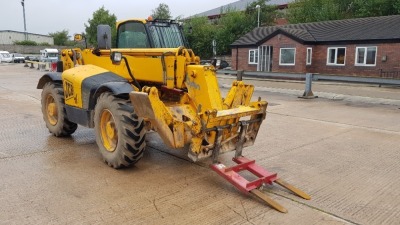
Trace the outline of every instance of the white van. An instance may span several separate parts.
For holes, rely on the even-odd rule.
[[[47,49],[40,50],[40,61],[43,62],[57,62],[58,60],[58,50],[56,49],[45,48]]]
[[[12,58],[11,54],[7,51],[0,51],[0,62],[8,62],[8,63],[12,62],[13,59]]]

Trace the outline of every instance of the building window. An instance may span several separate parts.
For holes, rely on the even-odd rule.
[[[346,49],[345,47],[330,47],[328,48],[327,61],[327,65],[345,65]]]
[[[258,49],[251,49],[253,50],[249,50],[249,58],[248,63],[251,64],[258,64]]]
[[[296,49],[294,48],[280,48],[280,52],[279,65],[295,65],[295,59]]]
[[[375,66],[376,64],[376,59],[377,47],[356,47],[355,65],[358,66]]]
[[[306,64],[307,65],[311,65],[312,63],[312,48],[307,48]]]

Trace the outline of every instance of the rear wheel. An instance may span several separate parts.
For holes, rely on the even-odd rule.
[[[42,108],[43,118],[50,133],[57,137],[68,136],[75,132],[77,128],[77,124],[72,122],[68,120],[65,109],[64,104],[64,98],[63,91],[62,87],[57,86],[53,83],[49,82],[44,85],[41,96],[41,102]]]
[[[95,126],[96,140],[97,144],[105,162],[110,166],[114,168],[119,168],[131,166],[137,162],[142,158],[144,150],[146,146],[145,139],[146,130],[142,119],[138,118],[134,111],[133,107],[128,100],[121,99],[114,96],[110,93],[106,92],[106,93],[101,94],[97,101],[95,109],[94,122]]]

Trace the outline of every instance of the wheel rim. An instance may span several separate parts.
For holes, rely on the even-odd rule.
[[[118,136],[117,131],[115,125],[115,121],[112,114],[109,110],[105,109],[101,112],[100,123],[100,131],[103,144],[103,145],[107,151],[111,152],[115,151],[117,144],[118,140]]]
[[[55,102],[55,100],[51,94],[48,94],[46,98],[46,107],[47,117],[50,124],[54,126],[57,124],[58,120],[58,113],[57,106]]]

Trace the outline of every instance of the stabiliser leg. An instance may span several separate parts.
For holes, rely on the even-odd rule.
[[[242,156],[233,158],[233,161],[237,163],[237,165],[231,167],[227,167],[220,163],[215,163],[210,166],[211,168],[241,191],[247,194],[250,193],[256,196],[262,200],[267,204],[278,211],[286,214],[288,210],[262,192],[258,189],[264,184],[271,184],[275,183],[289,190],[298,196],[307,200],[312,199],[309,195],[297,188],[278,178],[276,173],[271,173],[255,163],[255,160],[250,160]],[[251,182],[247,180],[237,172],[247,170],[259,178]]]

